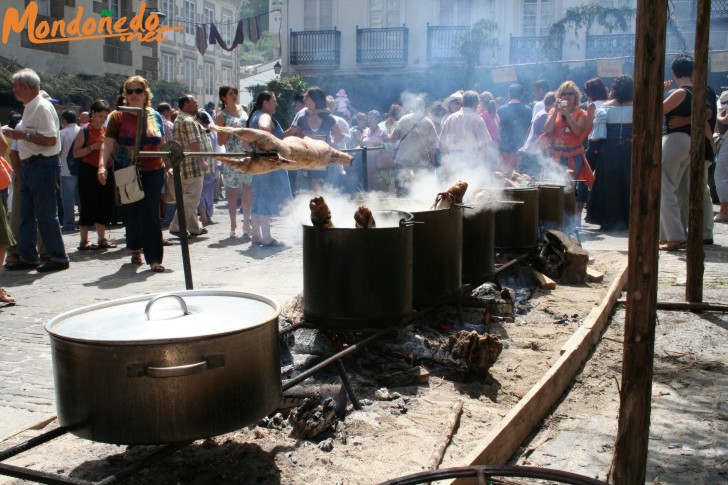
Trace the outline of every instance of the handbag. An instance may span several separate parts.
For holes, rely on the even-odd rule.
[[[73,156],[73,142],[67,154],[66,161],[71,176],[78,176],[81,162],[81,159]],[[88,141],[88,137],[89,133],[87,124],[80,129],[83,131],[83,143],[81,148],[86,147]]]
[[[125,168],[115,170],[115,177],[116,189],[119,203],[123,205],[131,204],[143,199],[144,193],[142,186],[140,174],[137,165],[133,164]]]
[[[174,175],[168,171],[165,171],[164,180],[164,193],[162,198],[164,203],[175,203],[176,201],[174,183]]]
[[[141,181],[141,176],[137,164],[137,160],[135,155],[130,166],[120,169],[115,170],[115,178],[116,190],[118,202],[122,205],[128,205],[139,201],[144,198],[144,193]],[[134,154],[138,154],[141,150],[144,136],[137,136],[135,140]],[[146,122],[147,111],[145,108],[141,123],[141,133],[146,134],[147,125]]]

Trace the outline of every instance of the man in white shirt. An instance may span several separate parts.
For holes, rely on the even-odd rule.
[[[461,163],[472,164],[476,167],[486,168],[488,160],[488,145],[492,140],[483,119],[474,112],[479,100],[478,92],[472,91],[466,91],[463,95],[463,104],[460,110],[448,116],[444,123],[440,137],[440,143],[443,159],[443,168],[447,173],[449,168],[463,168],[461,167],[451,167],[455,164]]]
[[[62,230],[67,231],[72,231],[76,230],[74,207],[78,205],[78,176],[70,173],[67,161],[67,157],[77,135],[81,129],[77,122],[76,112],[69,110],[65,110],[61,115],[61,128],[60,132],[61,144],[60,160],[61,172],[61,196],[63,212]]]
[[[18,141],[18,150],[22,165],[20,210],[21,220],[19,239],[19,260],[5,265],[7,270],[19,270],[36,269],[40,272],[63,270],[69,268],[69,260],[65,250],[58,219],[56,198],[60,168],[59,153],[61,149],[59,120],[55,108],[51,102],[40,95],[40,80],[36,72],[30,69],[22,69],[13,74],[13,94],[25,106],[21,128],[4,131],[5,136]],[[41,265],[36,246],[38,230],[42,235],[50,261]]]

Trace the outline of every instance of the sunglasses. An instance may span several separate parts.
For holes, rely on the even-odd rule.
[[[127,88],[125,91],[127,95],[136,94],[142,94],[146,91],[142,88],[134,88],[136,89]]]
[[[562,92],[561,95],[564,96],[571,96],[575,94],[575,92]]]

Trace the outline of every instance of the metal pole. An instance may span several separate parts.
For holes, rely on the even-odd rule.
[[[363,188],[364,192],[367,192],[369,188],[368,179],[368,168],[367,170],[368,162],[368,154],[367,156],[368,150],[366,146],[362,150],[362,169],[363,173],[362,176]]]
[[[354,352],[367,345],[373,341],[392,331],[392,329],[388,328],[370,336],[358,343],[350,346],[346,349],[324,360],[310,369],[287,381],[282,386],[282,390],[285,391],[293,387],[311,376],[324,368],[349,354]]]
[[[181,146],[178,142],[172,141],[164,145],[162,148],[167,150],[167,158],[168,166],[172,167],[174,171],[173,177],[175,190],[176,206],[177,215],[180,233],[181,249],[185,282],[185,286],[187,290],[193,289],[193,283],[192,279],[190,257],[182,194],[182,190],[180,168],[185,156]]]

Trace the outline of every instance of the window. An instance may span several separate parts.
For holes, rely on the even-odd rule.
[[[214,9],[205,6],[204,11],[204,23],[208,24],[206,28],[209,33],[210,25],[211,24],[215,23]],[[207,45],[210,52],[214,52],[214,44]]]
[[[382,27],[398,27],[402,25],[401,16],[400,0],[370,0],[370,26],[375,28]]]
[[[213,63],[204,63],[204,85],[203,90],[205,95],[213,96],[214,92],[214,75],[215,67]]]
[[[175,82],[175,58],[174,54],[164,54],[163,52],[161,62],[161,74],[162,80],[169,82]]]
[[[196,60],[192,59],[185,59],[184,64],[184,76],[185,84],[190,93],[196,93]]]
[[[308,31],[323,30],[331,30],[333,27],[333,0],[304,0],[304,30]]]
[[[232,28],[232,19],[231,15],[223,13],[221,17],[221,26],[220,33],[223,39],[229,46],[233,39]]]
[[[440,25],[470,25],[472,22],[472,0],[440,0]]]
[[[231,67],[227,67],[223,66],[221,70],[222,74],[221,84],[227,86],[233,86],[232,81],[232,71]]]
[[[51,15],[50,6],[50,0],[39,0],[41,1],[37,1],[38,9],[38,13],[41,15],[49,16]]]
[[[175,15],[174,6],[174,0],[162,0],[161,5],[161,12],[167,17],[163,21],[168,26],[174,26],[174,13]]]
[[[523,13],[523,36],[542,36],[547,35],[549,29],[554,22],[554,5],[553,0],[524,0]]]
[[[189,0],[185,0],[184,7],[185,30],[185,34],[195,35],[195,2]]]

